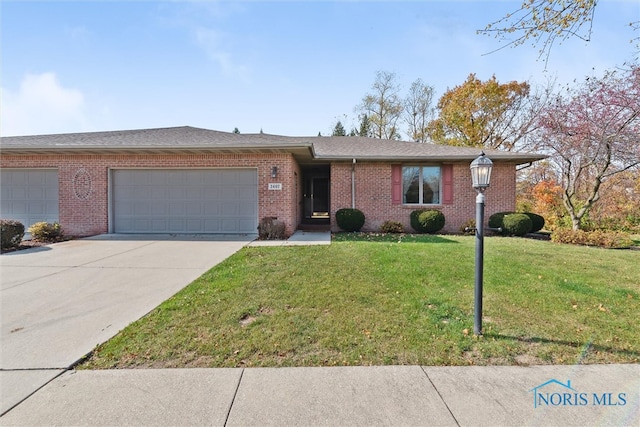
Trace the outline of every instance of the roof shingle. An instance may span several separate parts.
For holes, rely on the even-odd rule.
[[[83,151],[108,151],[127,150],[142,151],[154,149],[162,149],[176,151],[194,149],[213,151],[225,149],[241,150],[270,150],[277,149],[290,150],[311,149],[315,159],[322,160],[379,160],[406,161],[413,160],[440,161],[471,160],[479,155],[481,149],[424,143],[384,140],[360,137],[294,137],[263,134],[238,134],[185,126],[183,127],[81,133],[6,137],[0,138],[0,148],[3,153],[44,151],[48,152]],[[525,163],[543,159],[544,155],[493,150],[484,150],[487,156],[495,160],[514,161],[518,163]]]

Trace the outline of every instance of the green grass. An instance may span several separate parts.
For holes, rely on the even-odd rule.
[[[637,318],[640,311],[640,252],[632,250],[611,250],[563,245],[526,239],[493,237],[485,239],[484,337],[473,337],[474,238],[466,236],[337,235],[331,246],[245,248],[216,267],[96,350],[84,368],[172,367],[311,366],[411,364],[436,365],[504,365],[596,363],[640,363],[640,335],[637,330]]]

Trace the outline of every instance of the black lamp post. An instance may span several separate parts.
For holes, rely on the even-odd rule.
[[[484,215],[484,210],[485,198],[484,193],[485,189],[489,187],[493,163],[490,159],[486,158],[483,151],[480,156],[471,163],[470,167],[472,178],[472,187],[477,190],[476,205],[476,242],[475,265],[475,279],[474,298],[475,302],[474,317],[474,334],[478,336],[482,335],[482,310],[483,276],[483,259]]]

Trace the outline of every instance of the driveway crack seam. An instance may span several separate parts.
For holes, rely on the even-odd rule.
[[[65,369],[45,383],[43,384],[25,397],[9,408],[5,411],[0,414],[0,418],[1,417],[5,415],[21,404],[32,396],[39,391],[52,382],[57,379],[68,371],[68,370]]]
[[[445,406],[452,417],[457,426],[460,426],[460,424],[447,403],[444,399],[440,392],[435,385],[425,370],[421,365],[421,368],[426,377],[431,384]]]
[[[227,425],[233,406],[235,402],[238,391],[240,387],[241,383],[244,373],[245,368],[242,368],[240,376],[237,383],[236,389],[235,389],[233,397],[225,418],[224,425],[225,426]]]
[[[74,266],[74,268],[87,266],[87,265],[91,264],[108,259],[112,257],[118,256],[146,247],[158,243],[153,241],[150,243],[133,248],[130,249],[125,251],[120,252],[101,258],[92,260],[83,264],[81,264]]]

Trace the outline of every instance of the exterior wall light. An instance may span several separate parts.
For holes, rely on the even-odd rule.
[[[485,198],[484,193],[485,189],[489,187],[493,163],[490,159],[486,158],[483,151],[480,156],[471,163],[470,167],[472,178],[472,187],[477,190],[476,205],[476,236],[475,263],[474,310],[474,334],[478,336],[482,335],[482,304],[483,282],[483,258],[484,246],[483,242],[484,234],[484,212]]]
[[[271,176],[272,178],[276,178],[277,176],[278,168],[277,166],[273,166],[271,169]]]

